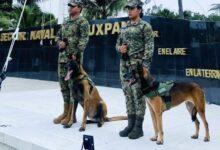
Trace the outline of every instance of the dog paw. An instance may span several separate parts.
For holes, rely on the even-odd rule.
[[[81,132],[85,131],[85,128],[82,127],[78,130]]]
[[[157,141],[157,137],[153,137],[149,139],[152,141]]]
[[[102,127],[102,123],[100,122],[98,123],[97,124],[98,127]]]
[[[198,135],[192,135],[191,138],[194,139],[198,139]]]
[[[159,145],[163,145],[163,141],[157,141],[156,144]]]
[[[209,142],[210,140],[210,138],[206,137],[204,138],[204,142]]]
[[[73,125],[63,125],[63,129],[64,127],[66,129],[71,127]]]

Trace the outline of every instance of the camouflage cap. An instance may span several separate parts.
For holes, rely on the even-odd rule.
[[[138,7],[142,7],[143,6],[143,2],[140,0],[128,0],[127,5],[126,4],[125,8],[131,8]]]
[[[82,0],[69,0],[68,5],[69,6],[83,6],[83,4]]]

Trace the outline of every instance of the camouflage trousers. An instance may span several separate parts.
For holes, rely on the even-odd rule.
[[[64,77],[59,77],[59,83],[61,88],[61,92],[63,97],[64,102],[67,103],[72,103],[74,102],[73,91],[73,81],[71,80],[66,81],[65,82]]]
[[[144,97],[142,96],[141,85],[140,79],[136,78],[136,82],[130,86],[128,81],[126,81],[124,77],[127,72],[128,74],[128,67],[121,62],[120,67],[120,76],[122,88],[126,99],[126,104],[127,114],[130,115],[135,115],[140,117],[144,117],[146,108],[146,103]]]

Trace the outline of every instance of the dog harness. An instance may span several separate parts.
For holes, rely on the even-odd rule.
[[[171,100],[170,91],[174,84],[174,82],[173,81],[161,82],[160,83],[156,81],[155,81],[152,86],[153,87],[148,87],[148,89],[144,89],[143,92],[143,94],[147,97],[151,99],[152,98],[158,96],[162,97],[162,99],[164,102],[166,106],[166,108],[167,110],[171,108]]]
[[[89,93],[91,94],[92,91],[95,85],[93,81],[86,75],[83,75],[83,77],[79,79],[75,79],[73,82],[73,85],[74,97],[78,102],[82,103],[83,101],[83,93],[84,91],[83,92],[84,88],[82,82],[84,80],[88,80],[90,86]]]

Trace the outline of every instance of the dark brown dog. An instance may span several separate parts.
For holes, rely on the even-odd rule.
[[[75,61],[71,61],[68,67],[68,73],[65,79],[65,80],[74,79],[75,79],[73,89],[74,93],[73,95],[75,100],[80,103],[83,108],[84,111],[83,116],[83,121],[79,131],[85,131],[87,122],[88,123],[97,123],[99,128],[100,127],[106,122],[112,121],[127,120],[127,116],[120,116],[109,118],[107,116],[107,106],[99,94],[98,90],[97,89],[94,85],[92,81],[88,78],[88,76],[84,70],[81,65],[80,65]],[[71,114],[71,119],[69,123],[64,127],[69,128],[72,124],[76,122],[76,119],[75,115],[76,111],[76,107],[73,107],[73,110]],[[88,116],[92,120],[88,121],[86,120]]]
[[[174,84],[170,91],[171,101],[171,108],[177,106],[183,102],[185,102],[187,109],[189,112],[191,116],[193,121],[195,122],[195,126],[196,130],[195,134],[190,137],[193,139],[197,139],[199,135],[199,124],[200,124],[197,117],[197,112],[198,112],[201,118],[205,128],[205,136],[204,140],[205,142],[210,141],[209,129],[205,114],[205,97],[203,89],[198,85],[198,84],[190,82],[192,83],[174,83]],[[166,105],[162,98],[163,97],[157,96],[154,97],[146,100],[150,111],[153,123],[155,134],[156,135],[151,138],[152,141],[157,141],[157,144],[163,144],[163,135],[162,118],[162,114],[166,109],[167,111]],[[143,68],[142,72],[143,77],[143,81],[145,79],[153,78],[152,77],[147,69]]]

